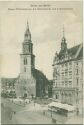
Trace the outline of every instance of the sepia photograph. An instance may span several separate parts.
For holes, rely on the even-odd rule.
[[[0,1],[0,67],[1,99],[1,125],[34,124],[77,124],[83,124],[83,5],[83,1]]]

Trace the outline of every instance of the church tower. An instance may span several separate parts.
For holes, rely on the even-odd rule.
[[[49,82],[45,75],[40,71],[36,69],[35,68],[35,55],[33,53],[33,44],[31,38],[31,33],[29,28],[28,21],[27,23],[26,30],[24,34],[24,39],[22,45],[22,53],[20,55],[20,73],[17,79],[16,84],[16,88],[15,86],[16,92],[16,96],[19,97],[41,97],[45,95],[46,95],[48,88],[48,84]]]
[[[34,77],[33,76],[33,72],[35,69],[35,55],[33,53],[33,44],[31,39],[31,35],[29,27],[28,22],[27,23],[26,30],[24,34],[24,40],[22,44],[22,53],[20,55],[20,73],[17,83],[16,92],[17,90],[17,96],[25,97],[26,95],[26,97],[30,96],[34,95],[32,96],[36,96],[36,81]]]
[[[32,75],[32,71],[35,67],[35,56],[33,54],[33,44],[31,40],[31,35],[28,23],[27,21],[27,25],[26,30],[24,36],[24,40],[22,44],[22,54],[20,54],[21,61],[20,68],[20,73],[21,77],[25,78],[26,79],[30,79]]]

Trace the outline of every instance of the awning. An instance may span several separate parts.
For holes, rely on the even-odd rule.
[[[70,105],[57,102],[53,102],[49,104],[48,105],[48,106],[53,107],[54,107],[67,110],[70,111],[74,111],[75,109],[75,107]]]

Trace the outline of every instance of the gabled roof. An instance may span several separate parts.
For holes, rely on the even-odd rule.
[[[66,50],[62,51],[60,50],[59,54],[58,55],[59,60],[60,59],[64,58],[64,57],[66,53],[67,50],[67,54],[71,57],[73,57],[78,59],[83,57],[83,46],[84,45],[80,44],[78,45],[77,45],[71,48],[69,48],[65,51]],[[77,53],[77,57],[76,56]]]
[[[35,69],[32,71],[33,75],[33,76],[36,80],[36,91],[37,89],[36,94],[37,97],[41,97],[43,94],[46,95],[46,91],[48,87],[49,83],[49,82],[45,75],[40,71],[36,69]]]
[[[70,54],[70,56],[75,56],[80,46],[80,44],[78,45],[68,49],[68,54]]]
[[[37,82],[37,83],[42,84],[49,84],[49,82],[45,75],[40,71],[36,69],[33,70],[33,75],[35,78]]]
[[[4,84],[9,83],[10,84],[14,84],[15,83],[17,78],[1,78],[1,83]]]
[[[83,58],[83,45],[77,57],[78,59]]]

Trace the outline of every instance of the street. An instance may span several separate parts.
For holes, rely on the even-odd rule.
[[[27,105],[26,104],[26,108],[25,106],[22,111],[17,112],[13,117],[12,120],[13,122],[16,121],[18,125],[19,124],[26,124],[24,123],[29,124],[41,124],[39,123],[44,124],[48,124],[52,123],[52,119],[51,118],[44,115],[43,112],[44,107],[42,107],[38,104],[34,104],[33,102],[31,103]]]
[[[55,121],[55,123],[60,124],[65,124],[72,123],[76,124],[81,123],[82,125],[82,117],[78,116],[76,116],[68,118],[62,115],[57,114],[56,115],[53,111],[52,116],[51,118],[51,112],[48,111],[48,109],[47,105],[43,105],[35,103],[33,101],[25,106],[18,105],[5,99],[4,101],[2,98],[2,102],[4,102],[1,109],[2,109],[1,120],[2,124],[53,124]],[[54,118],[54,122],[53,121]]]
[[[17,105],[13,103],[6,100],[2,100],[6,103],[3,104],[5,104],[5,108],[2,108],[2,124],[7,124],[5,123],[10,124],[37,124],[41,123],[43,124],[52,123],[52,119],[49,118],[44,116],[43,114],[42,107],[38,104],[34,104],[33,102],[29,104],[28,103],[25,107]],[[13,111],[17,112],[15,114],[11,112]],[[12,115],[10,120],[10,114]]]

